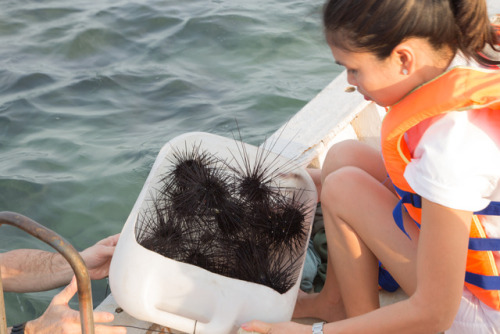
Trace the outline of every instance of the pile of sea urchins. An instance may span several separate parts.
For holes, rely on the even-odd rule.
[[[194,265],[224,276],[265,285],[281,293],[288,291],[295,283],[299,274],[308,234],[305,218],[309,212],[307,203],[300,202],[304,190],[280,186],[276,180],[280,174],[286,173],[287,166],[276,166],[276,160],[268,161],[269,153],[260,148],[252,162],[246,150],[241,149],[239,162],[231,164],[202,149],[200,144],[189,147],[185,144],[183,150],[176,149],[170,160],[171,168],[162,178],[161,184],[139,216],[136,228],[137,241],[144,247],[173,260]]]

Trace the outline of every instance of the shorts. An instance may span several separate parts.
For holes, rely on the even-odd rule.
[[[466,288],[464,287],[462,298],[460,305],[459,310],[451,328],[444,333],[446,334],[500,334],[500,311],[491,308],[483,303]]]

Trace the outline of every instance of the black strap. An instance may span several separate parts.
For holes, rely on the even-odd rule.
[[[26,326],[26,322],[24,323],[15,325],[12,327],[11,334],[24,334],[25,326]]]

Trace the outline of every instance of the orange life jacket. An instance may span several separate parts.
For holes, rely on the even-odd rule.
[[[496,70],[457,67],[450,70],[433,80],[417,88],[402,100],[390,108],[383,121],[381,134],[382,146],[382,153],[387,171],[401,199],[393,214],[397,224],[405,232],[402,220],[402,204],[414,220],[419,224],[421,220],[421,199],[411,188],[403,176],[404,170],[412,158],[404,138],[405,133],[411,128],[423,120],[451,111],[461,111],[487,109],[491,111],[494,118],[500,122],[500,71]],[[496,310],[500,310],[500,280],[499,273],[494,260],[492,251],[500,251],[500,239],[488,239],[480,220],[480,215],[500,215],[500,202],[492,202],[487,208],[474,214],[472,223],[467,261],[465,284],[469,290],[483,302]]]

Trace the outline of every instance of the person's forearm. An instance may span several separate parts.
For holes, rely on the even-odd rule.
[[[48,290],[58,287],[68,283],[73,275],[73,271],[65,259],[60,254],[38,250],[26,249],[19,249],[0,254],[1,273],[4,290],[12,292],[30,292]]]

